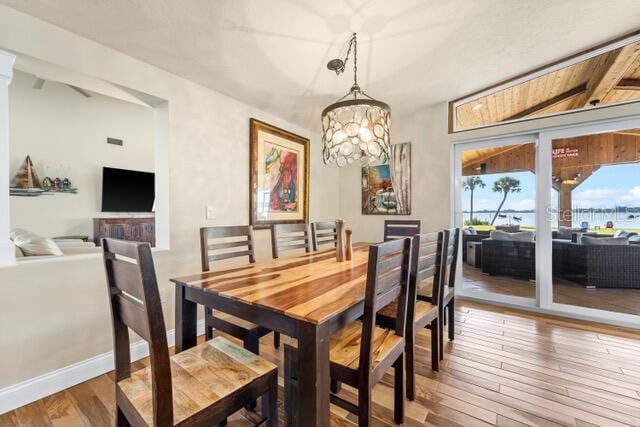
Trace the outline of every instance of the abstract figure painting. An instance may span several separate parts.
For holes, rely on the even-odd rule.
[[[362,187],[362,214],[369,215],[411,215],[411,169],[410,165],[411,143],[391,145],[389,162],[381,164],[363,164],[361,173]]]
[[[251,118],[250,125],[250,140],[251,146],[250,157],[250,210],[251,224],[255,227],[268,226],[275,223],[306,223],[308,218],[309,144],[310,140]]]

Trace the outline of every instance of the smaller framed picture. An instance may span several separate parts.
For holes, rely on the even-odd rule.
[[[391,145],[389,161],[385,163],[363,164],[361,172],[362,202],[362,215],[411,215],[411,169],[410,165],[411,147],[409,143]]]
[[[309,187],[309,151],[310,143],[308,139],[252,118],[250,122],[250,223],[257,228],[263,228],[278,223],[308,223]]]

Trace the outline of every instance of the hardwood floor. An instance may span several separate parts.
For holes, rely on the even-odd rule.
[[[640,289],[588,289],[581,285],[565,280],[554,278],[554,302],[621,313],[640,315]],[[504,276],[488,276],[482,273],[481,269],[476,269],[464,263],[463,268],[464,285],[465,289],[470,289],[529,298],[535,298],[535,283],[524,280],[516,279]]]
[[[477,304],[459,300],[456,318],[456,341],[446,344],[445,360],[438,375],[431,372],[428,348],[428,331],[420,332],[417,342],[417,399],[406,404],[406,425],[469,426],[497,425],[502,426],[607,426],[640,425],[640,335],[637,331]],[[98,377],[0,416],[0,426],[16,425],[27,426],[101,426],[113,424],[114,402],[113,372]],[[392,425],[393,414],[392,369],[373,392],[375,425],[383,426]],[[279,371],[283,373],[282,350],[274,349],[271,336],[264,336],[261,348],[263,355],[278,364]],[[353,426],[356,418],[337,407],[332,407],[332,425]],[[255,414],[244,411],[235,415],[228,423],[232,426],[250,426]],[[355,391],[345,386],[342,392],[347,398],[355,398]],[[147,359],[135,363],[138,368],[148,365]]]

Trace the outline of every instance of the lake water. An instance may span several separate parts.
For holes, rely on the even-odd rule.
[[[623,213],[574,213],[572,220],[574,227],[580,227],[583,221],[588,222],[590,227],[601,226],[603,229],[608,221],[612,221],[615,228],[640,228],[640,217],[633,219],[628,219],[629,214]],[[509,222],[513,224],[518,224],[524,227],[535,227],[535,213],[505,213],[508,218],[497,218],[494,225],[508,224]],[[474,218],[490,222],[496,212],[474,212]],[[557,223],[557,213],[553,212],[547,215],[554,228]],[[465,212],[463,215],[465,221],[469,219],[469,213]],[[519,222],[514,220],[513,217],[518,217],[523,220]]]

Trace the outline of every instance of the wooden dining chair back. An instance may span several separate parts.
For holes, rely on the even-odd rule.
[[[279,258],[281,252],[293,250],[298,250],[303,249],[307,253],[311,252],[309,229],[308,225],[303,223],[298,224],[273,224],[271,227],[271,232],[272,252],[273,258]]]
[[[370,246],[368,261],[365,294],[362,320],[348,324],[331,337],[330,346],[331,403],[358,415],[358,426],[372,426],[372,392],[374,387],[383,377],[390,367],[394,367],[394,421],[400,425],[404,419],[404,342],[407,296],[410,261],[411,239],[400,239]],[[297,349],[293,343],[285,345],[285,411],[288,417],[288,425],[299,425],[301,421],[294,418],[299,399],[305,398],[298,395],[297,388]],[[375,322],[378,311],[392,302],[398,305],[400,313],[398,324],[391,330],[378,327]],[[358,400],[357,405],[337,394],[341,382],[358,389]]]
[[[446,233],[442,231],[416,235],[412,239],[412,243],[407,303],[406,338],[406,396],[411,400],[415,400],[415,368],[414,363],[416,334],[423,328],[431,329],[431,358],[433,371],[439,371],[439,357],[441,344],[439,319],[441,310],[439,306],[442,300],[442,291],[444,270],[442,261],[444,248],[447,246]],[[399,309],[397,304],[390,304],[382,309],[377,315],[377,323],[382,326],[388,328],[396,326]],[[418,300],[418,292],[422,287],[426,287],[430,281],[432,285],[433,302]]]
[[[415,234],[420,234],[421,228],[421,220],[384,220],[384,242],[391,240],[403,238],[412,238]]]
[[[408,296],[409,305],[414,306],[420,290],[431,282],[433,299],[432,304],[437,305],[442,304],[444,280],[446,273],[446,266],[444,260],[444,251],[448,244],[448,236],[446,232],[442,231],[416,235],[413,239],[413,245]]]
[[[263,415],[267,414],[267,424],[275,427],[277,423],[277,367],[272,364],[220,337],[189,350],[170,357],[161,301],[149,243],[130,242],[106,238],[102,242],[104,261],[107,279],[113,328],[116,388],[116,426],[141,425],[168,426],[176,424],[185,425],[211,425],[225,421],[226,417],[263,395]],[[148,343],[150,365],[132,374],[129,329],[133,331]],[[233,386],[229,386],[227,377],[210,373],[224,370],[241,373]],[[197,378],[199,372],[208,372],[207,378]],[[225,384],[226,395],[220,392],[220,384]],[[177,384],[179,392],[175,393],[173,387]]]
[[[315,251],[319,250],[320,246],[325,245],[330,245],[335,248],[337,245],[337,232],[336,225],[335,221],[329,221],[325,222],[315,222],[311,224],[311,232],[312,236],[313,250]]]
[[[418,299],[437,304],[440,310],[439,337],[440,343],[439,348],[441,361],[444,357],[444,326],[448,324],[448,335],[450,340],[454,339],[455,332],[454,329],[455,325],[454,288],[448,285],[455,284],[455,278],[457,265],[460,235],[460,230],[456,228],[444,230],[445,238],[445,244],[443,248],[441,279],[442,283],[437,295],[433,294],[424,293],[418,290]]]
[[[445,264],[445,280],[443,280],[443,300],[442,305],[443,309],[443,323],[446,322],[448,329],[448,336],[449,340],[453,341],[455,337],[455,284],[457,272],[457,266],[459,255],[460,232],[460,228],[453,228],[446,231],[448,235],[447,256]],[[444,314],[446,309],[446,317]]]
[[[226,226],[204,227],[200,228],[201,257],[202,271],[210,271],[210,262],[234,258],[246,257],[250,263],[255,263],[255,257],[253,230],[251,226],[241,225],[243,226]]]
[[[411,239],[404,238],[370,246],[366,284],[362,339],[360,353],[360,370],[362,376],[370,375],[373,362],[373,353],[374,331],[376,327],[376,314],[383,308],[394,302],[398,307],[395,329],[395,336],[404,337],[405,333],[410,263]]]
[[[446,230],[448,233],[448,238],[446,266],[446,276],[445,285],[452,289],[454,288],[457,268],[460,239],[460,228],[453,228]]]
[[[239,226],[226,226],[204,227],[200,228],[200,239],[202,271],[206,272],[210,270],[212,262],[235,258],[245,258],[251,263],[255,263],[255,246],[252,226],[246,225]],[[224,332],[243,341],[245,348],[259,355],[259,339],[272,331],[254,323],[214,310],[210,307],[205,307],[205,339],[212,339],[214,329]],[[280,336],[279,332],[274,332],[274,344],[277,349],[280,344]]]
[[[170,361],[166,331],[150,246],[148,243],[136,243],[104,238],[102,244],[110,301],[113,329],[116,383],[131,376],[131,361],[129,328],[149,344],[152,400],[154,412],[154,419],[159,425],[173,419],[173,404]]]

